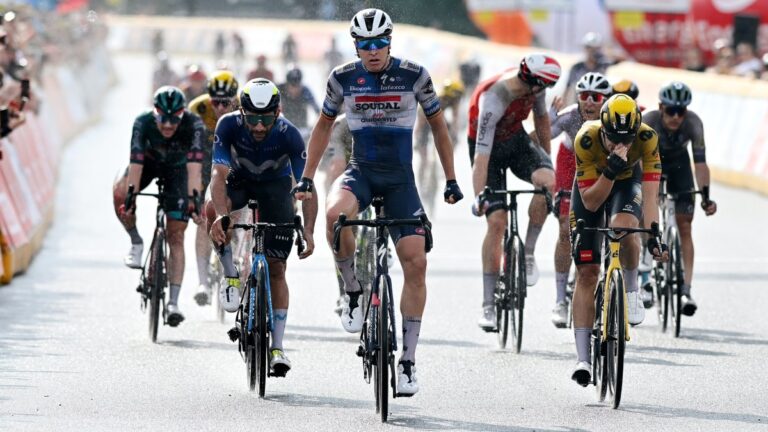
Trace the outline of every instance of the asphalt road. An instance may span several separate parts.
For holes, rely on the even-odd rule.
[[[417,354],[421,390],[417,397],[392,401],[390,425],[381,425],[374,411],[373,387],[363,382],[360,362],[355,355],[356,336],[344,333],[333,310],[336,288],[329,250],[319,236],[317,254],[307,261],[290,260],[288,278],[292,294],[285,344],[294,367],[286,379],[269,379],[264,401],[247,390],[244,365],[210,308],[200,308],[191,300],[197,280],[190,237],[188,243],[188,262],[181,306],[188,319],[178,328],[161,327],[157,345],[147,340],[147,317],[139,310],[138,273],[121,265],[130,241],[113,216],[110,196],[112,179],[126,162],[132,119],[146,105],[150,62],[144,57],[126,55],[116,58],[121,84],[106,97],[103,119],[72,142],[62,160],[56,220],[30,271],[0,291],[0,430],[226,430],[243,427],[278,430],[560,430],[768,430],[768,341],[763,306],[767,304],[768,253],[763,215],[768,214],[768,199],[713,184],[712,193],[721,211],[711,219],[698,212],[694,228],[697,268],[694,291],[701,308],[694,318],[685,318],[680,339],[661,333],[654,313],[649,313],[645,323],[634,329],[626,357],[625,387],[620,410],[596,402],[594,388],[583,389],[569,380],[575,357],[572,332],[555,329],[548,320],[554,297],[553,253],[557,227],[552,218],[546,223],[537,251],[542,278],[529,292],[522,354],[497,350],[495,336],[483,333],[476,326],[481,301],[480,246],[485,224],[470,215],[468,199],[453,207],[442,204],[435,215],[435,251],[429,255],[429,297]],[[147,240],[151,234],[154,203],[142,201],[139,209],[141,231]],[[471,187],[465,146],[456,155],[460,183],[466,191]],[[397,266],[392,273],[397,287],[403,279]],[[527,226],[526,214],[521,214],[520,226]]]

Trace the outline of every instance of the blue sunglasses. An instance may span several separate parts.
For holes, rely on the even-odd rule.
[[[381,49],[390,46],[391,40],[385,37],[386,38],[377,38],[361,39],[357,39],[355,42],[356,47],[359,49],[368,51],[371,50]]]

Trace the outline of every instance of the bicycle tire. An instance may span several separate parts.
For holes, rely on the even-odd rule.
[[[512,315],[516,320],[514,327],[515,331],[516,353],[520,353],[522,344],[525,301],[527,294],[527,278],[525,270],[526,266],[524,251],[524,245],[519,238],[517,243],[516,256],[516,268],[512,271],[515,278],[515,289],[513,293],[514,304],[512,310]]]
[[[511,303],[512,295],[512,288],[513,280],[511,274],[511,268],[514,261],[511,246],[511,242],[505,241],[505,247],[502,270],[498,281],[497,281],[494,299],[496,310],[496,323],[498,347],[502,350],[506,348],[509,332],[510,315],[512,307]],[[514,316],[512,320],[514,326]]]
[[[150,261],[151,271],[152,275],[150,281],[149,335],[152,342],[156,344],[160,318],[161,298],[165,281],[165,269],[164,250],[163,246],[164,242],[164,236],[163,231],[159,230],[154,240],[152,247]]]
[[[248,329],[248,324],[252,315],[256,313],[256,307],[254,303],[256,295],[254,289],[254,281],[252,277],[249,277],[245,286],[245,300],[242,311],[241,336],[243,341],[246,366],[246,374],[249,391],[255,391],[258,381],[258,376],[257,357],[258,353],[256,345],[256,336],[254,332]]]
[[[379,396],[380,414],[382,423],[387,422],[388,414],[388,402],[389,360],[390,354],[389,325],[388,321],[389,315],[388,311],[389,307],[389,293],[383,276],[379,276],[379,286],[380,304],[378,312],[379,353],[378,358],[378,372],[377,370]]]
[[[654,287],[657,305],[657,313],[662,332],[666,332],[668,326],[670,299],[669,284],[665,281],[663,268],[658,265],[654,265],[653,269]]]
[[[608,391],[613,409],[617,409],[620,404],[623,384],[623,379],[624,357],[626,345],[626,323],[625,319],[626,307],[623,277],[620,270],[613,270],[609,280],[609,290],[610,300],[607,325],[608,327],[608,334],[606,354],[606,362],[608,369]]]
[[[257,269],[258,279],[257,290],[258,322],[257,341],[256,346],[258,362],[258,373],[259,397],[263,399],[265,395],[266,381],[269,367],[267,362],[269,345],[268,312],[266,282],[268,275],[264,262],[260,262]]]
[[[679,337],[681,329],[682,307],[682,287],[684,283],[684,272],[682,266],[682,254],[679,233],[673,226],[670,230],[668,239],[670,248],[668,265],[674,281],[672,285],[673,289],[670,296],[672,305],[672,310],[675,321],[674,338]]]
[[[597,397],[599,402],[603,402],[606,396],[608,379],[607,378],[607,369],[604,363],[605,353],[602,329],[602,313],[604,298],[604,282],[602,279],[598,284],[595,293],[595,315],[592,333],[593,349],[592,354],[593,376],[593,380],[595,384]]]

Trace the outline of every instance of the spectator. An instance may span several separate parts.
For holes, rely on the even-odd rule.
[[[341,52],[337,49],[335,37],[331,37],[331,45],[329,49],[324,56],[327,67],[328,75],[338,65],[342,64],[342,56]]]
[[[756,54],[754,45],[748,42],[742,41],[736,46],[737,59],[738,63],[733,67],[731,73],[735,75],[755,78],[759,77],[763,70],[763,64]]]
[[[164,35],[162,30],[156,30],[153,35],[151,45],[152,43],[152,53],[156,54],[164,50]]]
[[[681,66],[683,68],[690,71],[700,72],[704,72],[707,68],[703,62],[702,53],[698,47],[694,46],[690,46],[684,49],[683,60]]]
[[[214,54],[213,52],[215,58],[223,58],[225,53],[226,43],[223,32],[219,31],[216,36],[214,47]]]
[[[734,66],[734,55],[733,50],[727,40],[722,38],[715,41],[713,45],[713,50],[715,54],[715,64],[707,69],[707,73],[730,74],[733,66]]]
[[[203,69],[198,64],[192,64],[187,69],[187,74],[184,80],[179,87],[185,93],[186,100],[190,101],[203,94],[207,93],[207,76]]]
[[[247,75],[247,80],[258,78],[265,78],[271,81],[275,79],[272,71],[268,68],[266,64],[267,60],[266,56],[262,54],[256,58],[256,67],[249,71]]]
[[[288,33],[282,45],[282,51],[283,63],[289,64],[297,62],[296,43],[292,33]]]
[[[236,31],[232,33],[233,53],[235,58],[239,63],[244,58],[245,54],[245,45],[243,37],[241,36],[239,32]]]
[[[286,82],[278,86],[280,91],[282,114],[299,129],[304,139],[308,139],[310,130],[310,126],[308,120],[308,108],[312,109],[315,114],[319,114],[320,108],[314,96],[309,88],[303,84],[302,79],[303,75],[301,70],[294,66],[290,67],[286,75]]]
[[[169,58],[165,51],[158,52],[156,57],[157,65],[153,75],[151,94],[158,88],[165,85],[178,86],[179,84],[179,76],[171,69]]]

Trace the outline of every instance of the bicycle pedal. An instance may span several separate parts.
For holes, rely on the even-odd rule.
[[[231,342],[235,342],[239,340],[241,335],[240,332],[239,328],[235,327],[233,327],[229,330],[228,330],[227,334]]]
[[[358,346],[358,348],[356,352],[356,355],[359,357],[364,357],[365,355],[365,350],[362,346]]]
[[[401,393],[397,392],[393,395],[397,398],[403,397],[407,397],[409,398],[413,396],[414,396],[414,394],[408,393]]]

